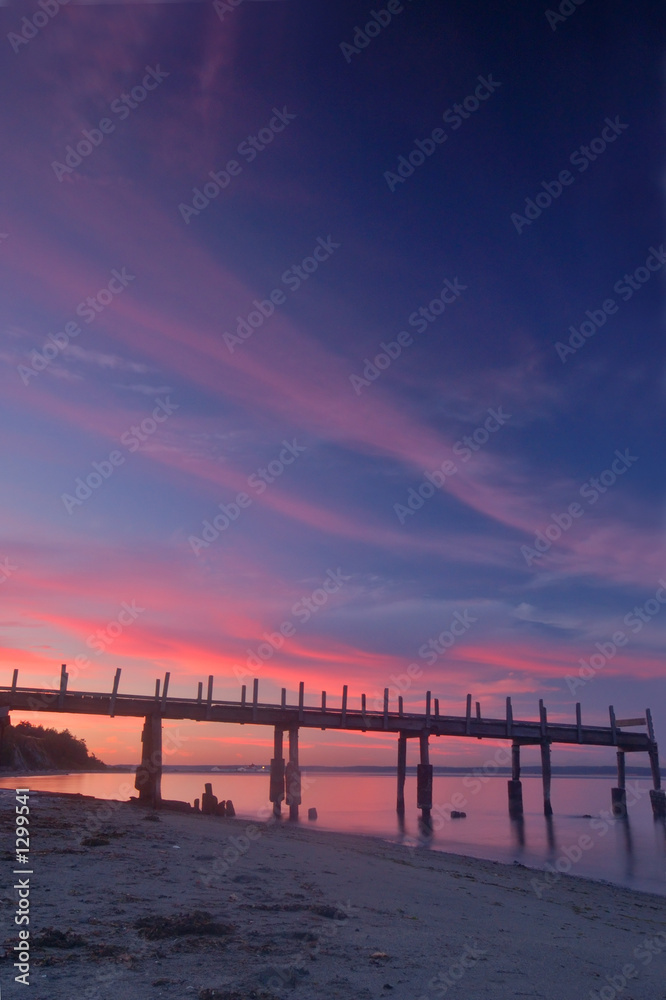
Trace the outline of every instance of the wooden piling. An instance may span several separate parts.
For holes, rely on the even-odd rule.
[[[299,682],[299,701],[298,705],[299,717],[299,722],[302,722],[304,718],[304,682]]]
[[[115,673],[113,686],[110,699],[109,712],[110,717],[114,717],[115,713],[115,706],[119,685],[121,673],[121,668],[117,668]]]
[[[543,788],[544,806],[544,816],[552,816],[553,812],[551,802],[551,758],[550,743],[546,740],[542,740],[540,745],[541,749],[541,760]]]
[[[283,728],[280,726],[275,726],[274,733],[274,755],[270,763],[270,784],[269,799],[273,804],[273,813],[275,817],[280,817],[281,813],[281,803],[285,796],[285,764],[283,756]]]
[[[613,815],[617,817],[627,817],[625,753],[622,751],[617,751],[617,762],[618,786],[611,789],[612,809]]]
[[[13,671],[13,676],[10,694],[14,695],[17,690],[17,686],[19,671],[17,667]]]
[[[142,745],[141,763],[137,768],[135,779],[135,787],[139,792],[139,803],[154,808],[158,808],[161,801],[162,751],[162,732],[161,719],[158,714],[152,714],[145,717],[141,739]]]
[[[68,680],[68,675],[67,673],[66,664],[62,664],[61,668],[60,687],[59,692],[58,707],[62,709],[64,706]]]
[[[666,818],[666,794],[661,787],[661,778],[659,762],[658,748],[655,739],[655,733],[651,711],[648,707],[645,712],[645,717],[650,745],[648,752],[653,782],[653,788],[650,792],[650,798],[654,819]]]
[[[348,686],[344,684],[343,689],[342,697],[341,714],[341,728],[346,727],[347,710]]]
[[[257,722],[258,696],[259,681],[256,677],[253,681],[253,690],[252,713],[252,721]]]
[[[218,800],[212,791],[212,783],[205,783],[204,790],[201,800],[201,813],[207,815],[217,815],[218,804]]]
[[[161,706],[160,710],[162,715],[164,714],[166,706],[167,696],[170,678],[170,673],[166,671],[163,687],[161,701]]]
[[[214,676],[209,674],[208,681],[207,697],[206,710],[206,719],[210,719],[211,715],[213,695]]]
[[[523,816],[523,807],[522,784],[520,778],[520,744],[515,740],[512,744],[512,776],[508,783],[509,814],[512,819],[521,819]]]
[[[466,735],[470,735],[471,731],[471,717],[472,699],[472,695],[468,693],[466,700],[466,708],[465,731]]]
[[[386,731],[388,728],[388,722],[389,700],[389,689],[385,687],[383,697],[383,726]]]
[[[398,814],[404,816],[405,810],[405,789],[406,765],[407,737],[401,732],[398,739],[397,779],[397,802],[396,807]]]
[[[297,726],[291,726],[289,730],[289,759],[286,769],[286,803],[289,807],[289,819],[296,822],[299,817],[299,807],[301,803],[301,773],[299,765],[299,758],[298,741],[299,731]]]
[[[429,756],[428,731],[424,729],[420,734],[420,762],[417,766],[417,808],[421,810],[423,823],[429,826],[432,806],[433,782],[433,767],[430,763]]]

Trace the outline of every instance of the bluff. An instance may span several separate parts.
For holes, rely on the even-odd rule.
[[[59,770],[103,770],[107,767],[100,759],[88,751],[85,740],[75,737],[67,730],[60,732],[52,728],[48,728],[22,721],[15,726],[5,726],[2,735],[2,746],[0,752],[0,767],[7,770],[25,772]]]

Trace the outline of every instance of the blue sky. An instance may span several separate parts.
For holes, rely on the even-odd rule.
[[[663,51],[659,5],[583,4],[557,23],[534,5],[393,3],[391,8],[343,2],[325,10],[304,2],[246,0],[231,11],[212,4],[75,5],[73,0],[42,24],[37,3],[1,9],[7,52],[1,68],[7,153],[0,196],[3,318],[0,362],[4,486],[0,631],[5,675],[19,667],[20,683],[46,684],[78,655],[89,659],[71,686],[103,691],[120,665],[123,689],[144,692],[168,669],[173,693],[189,693],[211,672],[220,696],[236,698],[248,659],[286,621],[295,628],[256,671],[266,700],[304,680],[313,699],[324,687],[333,703],[346,682],[352,698],[393,687],[411,662],[424,670],[404,695],[416,707],[430,688],[447,712],[461,712],[468,690],[495,716],[512,694],[516,716],[533,717],[543,697],[553,718],[571,718],[578,699],[588,721],[640,714],[648,704],[663,735],[664,542],[663,537]],[[387,763],[395,750],[385,742],[322,735],[313,736],[310,763]],[[79,730],[106,760],[133,759],[137,726],[81,721]],[[247,755],[270,734],[247,731],[214,742],[220,761]],[[482,751],[475,745],[442,744],[440,762],[472,761]],[[194,726],[184,761],[211,760],[212,746]],[[325,593],[307,619],[297,605]],[[89,644],[101,629],[103,652]]]

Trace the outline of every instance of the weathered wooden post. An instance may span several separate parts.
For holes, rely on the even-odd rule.
[[[65,698],[69,676],[67,672],[66,664],[61,664],[61,670],[60,687],[59,691],[58,706],[60,709],[64,709]]]
[[[285,762],[283,756],[283,727],[276,725],[274,731],[274,756],[271,760],[270,765],[270,786],[269,799],[273,804],[273,813],[275,817],[280,817],[281,813],[281,803],[285,796]]]
[[[625,751],[617,751],[617,759],[618,786],[611,789],[612,805],[612,812],[615,817],[627,817],[626,790]]]
[[[301,773],[299,765],[298,742],[299,728],[293,725],[289,730],[289,759],[286,769],[286,803],[289,807],[289,819],[296,822],[299,817],[299,806],[302,800],[301,795]]]
[[[508,783],[509,814],[512,819],[521,819],[523,816],[523,807],[522,784],[520,777],[520,743],[516,741],[512,741],[512,776]]]
[[[417,808],[422,810],[422,824],[429,829],[431,817],[433,784],[433,767],[429,761],[428,731],[425,729],[420,732],[420,762],[417,766]]]
[[[547,740],[541,741],[541,759],[544,803],[544,816],[553,816],[553,811],[551,803],[551,757],[550,744]]]
[[[654,818],[666,818],[666,793],[661,787],[661,776],[660,772],[658,748],[655,738],[654,728],[650,709],[646,709],[646,719],[651,747],[648,751],[653,781],[653,788],[650,792],[650,797],[652,808]]]
[[[551,802],[551,757],[550,744],[547,737],[547,711],[541,698],[539,704],[541,739],[541,758],[543,789],[544,803],[544,815],[548,817],[552,816],[553,812]]]
[[[399,815],[404,816],[405,810],[405,797],[404,788],[405,790],[407,737],[404,733],[400,733],[398,741],[397,780],[397,803],[396,808]]]
[[[142,743],[142,757],[141,762],[137,769],[135,779],[135,787],[139,792],[139,803],[154,808],[158,808],[161,802],[162,750],[162,729],[160,715],[152,714],[145,717],[141,739]]]

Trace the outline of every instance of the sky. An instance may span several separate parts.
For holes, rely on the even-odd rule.
[[[257,676],[264,702],[305,684],[306,702],[337,704],[346,683],[352,708],[384,691],[420,712],[429,689],[445,714],[461,714],[469,691],[487,717],[502,717],[510,694],[515,718],[536,718],[542,698],[553,721],[570,720],[580,700],[584,721],[607,725],[609,704],[621,719],[653,711],[658,738],[666,739],[663,650],[666,618],[663,433],[664,233],[664,46],[661,4],[502,4],[478,0],[316,4],[302,0],[83,4],[33,1],[1,7],[4,158],[0,188],[2,507],[0,531],[0,649],[3,684],[56,687],[61,663],[68,664],[70,690],[108,691],[119,667],[122,693],[149,693],[168,670],[173,695],[191,696],[212,673],[216,698],[233,699]],[[171,763],[267,763],[273,738],[270,729],[173,723]],[[397,739],[327,731],[302,733],[302,764],[390,764]],[[68,727],[109,763],[138,760],[140,721],[23,714],[34,722]],[[433,740],[433,763],[472,766],[492,751],[477,741]],[[612,753],[559,748],[552,763],[613,763]]]

